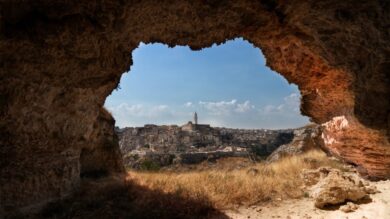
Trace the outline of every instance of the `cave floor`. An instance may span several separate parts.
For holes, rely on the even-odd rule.
[[[266,218],[301,219],[326,219],[330,218],[335,219],[386,219],[390,218],[390,180],[374,182],[370,183],[376,186],[380,193],[370,195],[371,199],[371,202],[359,204],[359,208],[355,212],[345,213],[337,208],[324,210],[320,209],[314,207],[314,201],[309,198],[282,200],[278,202],[274,202],[264,205],[245,207],[241,207],[236,210],[229,210],[224,212],[229,218],[236,219],[246,219],[251,218],[255,219]]]

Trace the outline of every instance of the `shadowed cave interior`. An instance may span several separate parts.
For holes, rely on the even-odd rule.
[[[14,1],[1,1],[1,15],[0,116],[0,168],[0,213],[19,211],[23,212],[42,207],[49,202],[69,196],[80,188],[80,176],[93,175],[99,171],[108,176],[121,176],[124,171],[114,129],[114,119],[103,107],[105,99],[118,85],[122,72],[128,71],[132,63],[129,53],[137,47],[140,42],[150,43],[159,42],[170,46],[187,45],[194,51],[235,38],[242,37],[261,49],[267,59],[267,66],[281,74],[291,83],[297,84],[302,95],[301,112],[323,127],[323,137],[327,150],[334,155],[357,166],[361,174],[372,179],[390,178],[390,150],[389,137],[390,123],[389,74],[390,34],[388,30],[390,11],[390,4],[386,1],[373,1],[365,2],[325,0],[320,2],[299,0],[289,1],[182,1],[178,2],[162,1],[158,4],[150,1],[127,2],[123,1],[87,1],[67,2],[42,0],[19,3]]]

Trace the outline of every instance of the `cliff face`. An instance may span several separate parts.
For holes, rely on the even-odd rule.
[[[248,148],[255,147],[260,148],[269,146],[269,150],[274,150],[276,146],[290,142],[293,137],[293,129],[279,130],[253,129],[235,129],[219,127],[212,127],[208,125],[191,125],[192,129],[188,129],[188,124],[180,127],[175,125],[167,126],[147,125],[143,127],[125,128],[117,130],[119,138],[119,144],[122,152],[126,153],[133,150],[146,149],[161,152],[176,152],[185,150],[188,151],[191,147],[195,150],[208,150],[213,147],[227,147],[232,146],[244,148]]]
[[[371,1],[308,0],[216,1],[210,0],[188,1],[129,1],[109,1],[81,0],[75,1],[41,0],[26,0],[22,2],[11,0],[2,0],[0,22],[0,177],[0,211],[10,211],[39,204],[68,195],[77,187],[81,176],[114,174],[121,171],[119,148],[114,135],[114,120],[102,109],[105,99],[118,84],[121,74],[131,67],[131,52],[141,41],[146,43],[159,42],[171,45],[188,45],[195,50],[238,37],[243,37],[262,50],[267,59],[267,65],[284,76],[289,82],[297,84],[302,94],[301,112],[311,117],[315,123],[326,123],[324,133],[325,145],[331,153],[359,166],[361,171],[372,177],[390,178],[390,146],[389,142],[390,120],[390,90],[389,73],[390,35],[389,31],[390,5],[388,1],[381,0]]]
[[[117,130],[120,148],[122,152],[126,166],[138,168],[140,162],[146,159],[154,162],[161,166],[169,165],[175,163],[184,163],[189,164],[198,163],[206,160],[237,156],[256,158],[258,156],[264,157],[269,155],[282,144],[288,143],[294,138],[293,130],[289,129],[285,130],[243,129],[234,129],[214,127],[207,125],[194,125],[189,123],[180,127],[175,125],[167,126],[147,125],[143,127],[127,128]]]
[[[291,156],[298,155],[315,148],[319,149],[324,147],[324,142],[321,136],[322,132],[320,126],[315,126],[311,125],[306,127],[294,130],[293,135],[293,139],[285,144],[284,144],[279,147],[268,156],[267,159],[268,162],[273,162],[278,160],[286,156]]]

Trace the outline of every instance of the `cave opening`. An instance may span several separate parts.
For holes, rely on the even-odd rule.
[[[196,52],[185,46],[178,46],[171,48],[161,43],[149,44],[141,43],[132,53],[133,64],[130,71],[122,75],[119,85],[105,101],[105,108],[114,116],[117,135],[125,166],[131,168],[153,168],[173,165],[177,159],[183,160],[182,154],[207,152],[213,155],[221,153],[225,156],[238,156],[250,158],[252,161],[264,159],[280,146],[292,142],[294,130],[309,124],[309,118],[300,114],[300,92],[296,84],[289,84],[285,78],[267,67],[265,58],[260,49],[242,38],[237,38]],[[196,164],[206,160],[214,161],[220,158],[210,159],[206,157],[193,159],[186,155],[187,163]]]
[[[114,117],[118,128],[142,126],[146,124],[164,125],[183,124],[191,120],[195,111],[199,114],[200,123],[234,128],[281,129],[301,127],[309,122],[308,117],[301,115],[299,107],[301,96],[299,89],[295,84],[291,84],[282,76],[267,67],[265,58],[261,50],[242,38],[227,41],[221,45],[214,45],[209,48],[205,48],[200,51],[192,51],[188,46],[178,46],[171,48],[164,44],[147,44],[141,43],[132,53],[133,64],[130,71],[122,75],[119,85],[106,99],[105,107]]]
[[[148,43],[160,42],[169,45],[187,45],[196,51],[241,35],[263,51],[267,59],[267,65],[281,74],[289,81],[298,85],[302,96],[301,112],[323,127],[325,146],[332,154],[359,167],[358,171],[374,179],[390,179],[389,132],[389,106],[388,47],[389,35],[386,29],[390,7],[383,1],[368,1],[358,4],[336,1],[243,1],[179,1],[174,4],[170,1],[162,1],[158,4],[148,1],[106,2],[86,4],[82,1],[73,2],[27,1],[22,4],[5,0],[1,22],[1,60],[0,131],[1,159],[0,196],[1,202],[0,213],[28,208],[46,203],[74,193],[80,184],[80,176],[85,176],[84,168],[91,169],[86,173],[94,173],[95,169],[104,170],[100,173],[116,174],[122,165],[114,132],[114,121],[110,114],[103,109],[105,99],[117,85],[122,74],[133,64],[128,52],[134,50],[141,41]]]

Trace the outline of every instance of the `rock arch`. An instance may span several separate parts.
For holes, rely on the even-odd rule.
[[[302,95],[301,113],[311,117],[313,121],[324,124],[324,137],[327,149],[332,153],[358,166],[362,172],[373,178],[390,178],[390,146],[389,141],[390,119],[390,81],[389,76],[390,58],[390,4],[384,0],[366,1],[309,0],[277,1],[271,0],[253,1],[249,0],[229,1],[208,0],[186,1],[165,0],[161,1],[90,1],[84,0],[72,1],[30,0],[24,1],[2,0],[1,4],[0,75],[0,186],[0,213],[17,209],[27,209],[70,194],[79,184],[80,176],[87,177],[98,170],[108,174],[124,173],[114,131],[114,120],[102,107],[105,99],[118,84],[121,74],[129,69],[131,62],[130,52],[141,42],[161,42],[171,46],[188,44],[194,51],[238,37],[243,37],[262,50],[267,59],[267,65],[298,85]]]

